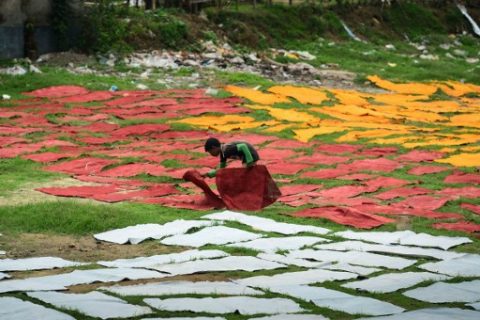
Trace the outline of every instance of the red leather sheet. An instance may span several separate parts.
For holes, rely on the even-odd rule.
[[[354,152],[360,149],[361,147],[356,145],[342,144],[324,144],[317,147],[316,146],[316,150],[319,151],[327,153],[335,154],[350,153]]]
[[[98,158],[86,157],[88,158],[83,158],[52,165],[45,168],[47,171],[61,172],[78,175],[86,175],[95,174],[101,171],[104,167],[115,163],[117,161]]]
[[[82,95],[75,95],[57,99],[58,102],[67,103],[86,103],[91,102],[108,100],[112,98],[113,97],[112,93],[111,93],[107,91],[95,91],[97,92],[93,92]]]
[[[27,159],[37,162],[41,162],[45,163],[50,162],[54,162],[60,159],[67,158],[79,155],[79,154],[74,155],[70,153],[64,153],[44,152],[46,153],[32,154],[21,157]]]
[[[461,231],[471,233],[475,233],[480,232],[480,224],[476,224],[471,222],[456,222],[452,223],[437,223],[432,225],[433,228],[438,229],[443,229],[457,231]]]
[[[449,168],[440,166],[419,166],[413,168],[408,171],[408,174],[415,175],[420,175],[437,173],[449,170]]]
[[[462,184],[466,184],[470,183],[475,184],[480,184],[480,174],[468,173],[456,172],[444,178],[444,182],[446,183],[457,184],[455,183]]]
[[[98,173],[99,176],[110,177],[130,177],[138,175],[144,173],[149,174],[153,176],[160,176],[164,175],[167,170],[168,169],[160,165],[149,164],[145,163],[134,163],[120,166],[107,170]]]
[[[438,195],[446,197],[450,196],[450,198],[456,199],[461,197],[468,198],[479,198],[480,196],[480,188],[472,187],[463,187],[459,188],[446,188],[437,192]]]
[[[468,210],[476,214],[480,215],[480,205],[476,205],[468,203],[463,203],[460,205],[462,209],[463,208]]]
[[[134,125],[121,128],[112,132],[111,134],[112,136],[121,138],[126,137],[132,135],[147,135],[151,133],[163,132],[171,128],[167,125],[163,124],[140,124],[138,125]]]
[[[347,162],[347,161],[351,159],[349,157],[341,156],[333,156],[319,153],[309,156],[303,156],[290,160],[291,162],[296,163],[304,163],[314,165],[321,164],[326,165],[330,165]]]
[[[45,98],[57,98],[78,95],[83,95],[88,93],[89,91],[83,87],[75,86],[54,86],[51,87],[40,89],[25,93],[24,94],[29,96]]]
[[[376,198],[383,200],[390,200],[395,198],[400,197],[404,198],[416,195],[423,195],[428,194],[433,192],[433,190],[426,189],[424,188],[414,187],[412,188],[398,188],[386,191],[382,193],[380,193],[374,196]]]
[[[183,180],[189,181],[193,183],[204,191],[205,195],[205,203],[215,208],[221,208],[225,207],[225,203],[217,194],[213,192],[199,172],[195,170],[188,170],[183,176]]]
[[[443,153],[439,152],[432,151],[418,150],[413,150],[397,157],[396,160],[403,162],[419,162],[432,161],[443,157],[444,155]]]
[[[394,222],[394,220],[386,217],[379,216],[355,209],[342,207],[320,207],[318,208],[310,208],[294,213],[294,216],[299,217],[322,218],[328,219],[337,223],[363,229],[371,229],[389,223]]]
[[[300,171],[309,167],[311,166],[307,164],[296,164],[292,163],[280,162],[281,163],[277,163],[269,164],[269,169],[272,174],[276,174],[291,175],[296,174]]]
[[[73,197],[90,198],[96,195],[114,193],[112,192],[120,191],[118,187],[110,185],[103,186],[82,186],[60,187],[52,187],[35,189],[41,192],[46,193],[51,195],[67,197]]]

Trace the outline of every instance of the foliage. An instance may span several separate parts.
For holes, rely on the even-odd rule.
[[[432,11],[425,7],[413,2],[394,2],[394,4],[383,13],[383,17],[387,25],[397,33],[401,35],[405,34],[412,38],[416,38],[422,35],[433,33],[446,33],[445,27],[441,23],[436,15],[434,15]]]
[[[74,16],[68,0],[52,0],[52,9],[51,19],[53,27],[55,31],[57,44],[59,50],[64,50],[68,49],[69,45],[68,34],[70,19]]]

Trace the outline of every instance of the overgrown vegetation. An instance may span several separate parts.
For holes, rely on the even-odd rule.
[[[319,37],[336,40],[347,40],[348,36],[342,25],[342,20],[358,35],[368,41],[409,39],[415,41],[426,35],[456,33],[472,30],[469,24],[452,1],[392,1],[392,6],[382,5],[377,1],[360,1],[308,2],[292,6],[280,4],[253,6],[249,4],[219,8],[212,7],[204,9],[204,14],[208,20],[196,15],[186,13],[180,8],[162,8],[147,11],[138,8],[125,6],[124,1],[112,0],[97,0],[93,5],[85,7],[82,23],[83,35],[80,48],[88,52],[125,52],[141,49],[169,48],[194,50],[198,42],[204,40],[215,40],[226,37],[230,43],[254,49],[265,49],[271,47],[284,47],[288,45],[314,41]],[[62,0],[55,0],[61,14],[54,15],[60,18],[65,7]],[[475,17],[479,14],[474,6],[470,12]],[[61,22],[57,28],[64,28]]]
[[[184,47],[188,45],[192,39],[185,22],[179,17],[180,13],[176,10],[166,9],[160,9],[153,11],[145,11],[120,5],[118,1],[110,0],[99,0],[94,5],[85,8],[81,24],[82,28],[82,39],[80,48],[87,52],[98,52],[103,53],[110,52],[125,53],[135,49],[158,48],[175,48]]]

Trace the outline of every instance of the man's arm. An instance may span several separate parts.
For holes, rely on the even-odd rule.
[[[219,162],[221,163],[217,166],[217,169],[215,169],[213,169],[206,174],[206,176],[210,177],[211,178],[215,177],[217,172],[217,170],[218,169],[225,168],[226,166],[226,162]]]
[[[238,151],[243,153],[245,157],[245,161],[247,166],[250,166],[254,161],[253,157],[248,147],[245,143],[241,143],[237,145],[237,149]]]

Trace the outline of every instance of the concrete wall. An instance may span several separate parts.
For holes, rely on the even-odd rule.
[[[56,46],[55,33],[50,23],[50,19],[52,7],[52,0],[0,0],[0,59],[19,58],[24,57],[26,32],[25,25],[27,21],[33,25],[33,36],[37,54],[41,54],[56,51]],[[71,0],[72,4],[79,1]]]

